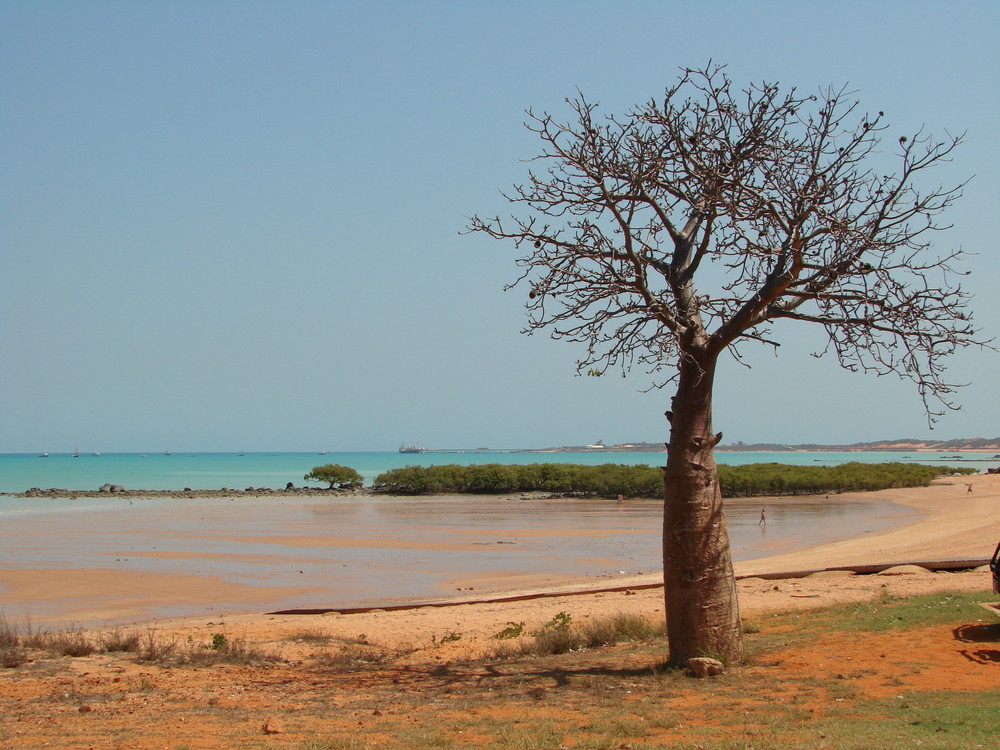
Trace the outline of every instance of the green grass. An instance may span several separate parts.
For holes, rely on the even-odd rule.
[[[884,597],[880,600],[842,606],[796,616],[797,621],[807,619],[807,627],[864,633],[881,632],[894,629],[936,626],[946,626],[958,620],[974,622],[982,618],[983,610],[978,604],[986,599],[981,593],[952,593],[902,598]]]
[[[687,750],[729,750],[736,747],[745,750],[767,750],[778,747],[828,748],[832,750],[897,750],[901,748],[918,748],[930,750],[955,750],[996,747],[1000,739],[1000,689],[969,694],[922,692],[881,699],[847,700],[833,703],[827,712],[821,715],[799,712],[771,704],[744,711],[740,717],[741,728],[732,736],[720,739],[711,735],[718,734],[712,727],[688,727],[690,741],[669,746]],[[637,750],[646,746],[640,744],[632,746]]]
[[[918,668],[919,655],[902,655],[899,661],[899,692],[882,698],[865,693],[860,681],[873,673],[845,662],[842,673],[809,675],[761,666],[734,669],[714,679],[694,680],[679,670],[659,670],[664,658],[662,636],[652,624],[625,617],[579,625],[562,612],[545,627],[522,639],[520,648],[508,640],[498,646],[509,650],[507,661],[463,664],[461,670],[448,672],[444,702],[431,684],[412,685],[399,714],[419,716],[419,728],[383,723],[378,727],[379,747],[438,748],[574,748],[586,750],[675,748],[689,750],[770,750],[774,748],[827,748],[831,750],[876,750],[905,747],[956,750],[1000,747],[1000,688],[975,692],[915,691],[906,689],[905,677]],[[797,643],[809,643],[835,633],[877,634],[886,631],[933,627],[954,631],[976,624],[979,648],[1000,653],[1000,625],[983,625],[979,603],[987,595],[961,593],[876,601],[812,611],[760,616],[748,630],[747,640],[765,665],[767,654],[780,650],[794,655]],[[538,645],[554,637],[574,639],[577,650],[564,654]],[[595,640],[625,645],[597,647],[586,642],[583,634],[587,631],[612,634]],[[318,750],[327,746],[305,745],[302,750]],[[344,744],[327,747],[357,748],[364,745]]]

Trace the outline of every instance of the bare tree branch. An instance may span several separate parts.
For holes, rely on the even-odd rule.
[[[956,281],[962,251],[933,252],[933,234],[946,228],[938,219],[960,196],[964,186],[924,186],[924,173],[950,159],[964,135],[937,140],[920,130],[896,141],[890,154],[880,149],[888,128],[883,113],[865,114],[847,89],[828,88],[809,96],[767,82],[737,89],[720,66],[684,70],[661,102],[652,100],[621,116],[598,117],[598,106],[579,93],[567,102],[574,117],[566,122],[528,112],[527,126],[543,143],[528,181],[505,196],[527,212],[506,220],[473,218],[469,230],[512,241],[522,250],[520,284],[530,285],[527,332],[548,329],[554,337],[585,344],[580,371],[641,366],[654,373],[673,370],[685,352],[720,352],[746,340],[777,346],[768,333],[774,320],[822,325],[829,339],[828,349],[846,369],[896,374],[914,381],[930,416],[950,403],[957,385],[944,379],[944,359],[958,347],[985,344],[972,322],[968,296]]]

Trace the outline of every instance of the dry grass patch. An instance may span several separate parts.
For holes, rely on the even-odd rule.
[[[393,660],[396,655],[386,649],[370,644],[353,643],[355,644],[343,644],[337,651],[325,650],[315,653],[314,658],[317,664],[323,667],[334,668],[355,668],[372,665],[381,665]]]
[[[521,640],[498,644],[487,652],[483,658],[494,660],[506,660],[529,656],[535,657],[570,653],[584,649],[595,649],[622,643],[647,643],[665,637],[665,625],[642,616],[624,613],[591,621],[579,627],[573,624],[573,617],[565,612],[559,612],[551,620],[528,636],[521,635],[524,623],[510,623],[517,626],[516,631]],[[494,636],[499,639],[511,639],[512,626]]]
[[[504,659],[470,659],[430,642],[414,653],[369,643],[367,638],[327,640],[322,633],[297,632],[291,640],[315,643],[308,656],[293,663],[265,660],[269,647],[216,633],[183,640],[151,630],[138,633],[138,650],[93,658],[70,670],[71,659],[51,654],[52,669],[28,668],[0,670],[0,743],[22,748],[53,746],[118,746],[126,736],[131,748],[269,748],[273,750],[358,750],[362,748],[573,748],[577,750],[680,748],[710,750],[819,747],[841,750],[905,747],[950,749],[1000,745],[1000,684],[992,654],[1000,661],[1000,628],[978,624],[974,597],[938,597],[760,617],[747,642],[759,654],[757,662],[702,681],[662,667],[667,653],[658,626],[626,617],[577,622],[562,612],[532,634],[494,641],[498,648],[511,649]],[[543,653],[554,635],[575,639],[571,652]],[[282,727],[282,733],[265,736],[260,729],[269,717]],[[0,643],[22,645],[0,627]],[[942,669],[949,675],[948,691],[939,690]],[[187,662],[205,669],[176,669]]]
[[[27,661],[29,652],[16,628],[9,623],[5,616],[0,613],[0,667],[7,669],[19,667]]]

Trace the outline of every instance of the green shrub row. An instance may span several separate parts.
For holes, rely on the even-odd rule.
[[[379,493],[413,495],[447,493],[502,494],[524,492],[545,492],[607,497],[661,497],[663,492],[662,468],[643,465],[606,464],[593,466],[573,464],[537,464],[515,465],[489,464],[465,466],[451,464],[425,467],[410,466],[385,472],[376,477],[371,489]],[[789,465],[773,463],[718,467],[723,496],[788,495],[873,490],[913,486],[925,486],[941,474],[974,473],[975,469],[953,469],[948,467],[895,463],[867,464],[854,462],[830,467]]]
[[[802,466],[773,463],[748,464],[736,466],[719,465],[720,482],[724,497],[812,494],[837,492],[870,491],[903,487],[928,486],[933,479],[943,475],[976,473],[975,469],[892,462],[875,464],[851,462],[833,466]]]
[[[372,488],[377,492],[397,494],[462,493],[498,494],[524,492],[574,493],[612,497],[621,494],[627,496],[657,496],[662,494],[663,474],[661,469],[644,465],[632,466],[609,464],[597,466],[546,463],[517,465],[488,464],[467,466],[453,465],[441,465],[426,467],[410,466],[385,472],[376,477]]]

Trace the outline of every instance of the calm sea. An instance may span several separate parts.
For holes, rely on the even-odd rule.
[[[290,482],[303,487],[303,477],[314,466],[332,463],[356,468],[368,485],[380,472],[409,465],[460,464],[464,465],[490,463],[513,464],[559,462],[595,465],[604,463],[662,465],[666,457],[659,453],[585,453],[487,452],[403,454],[392,452],[293,453],[178,453],[158,453],[52,454],[44,457],[34,454],[0,454],[0,492],[22,492],[34,487],[76,490],[95,490],[105,483],[121,485],[128,489],[181,490],[185,488],[210,489],[283,488]],[[870,462],[901,461],[984,468],[1000,465],[1000,459],[992,453],[967,453],[961,454],[872,452],[720,452],[715,456],[720,464],[772,463],[833,465],[851,461]]]

